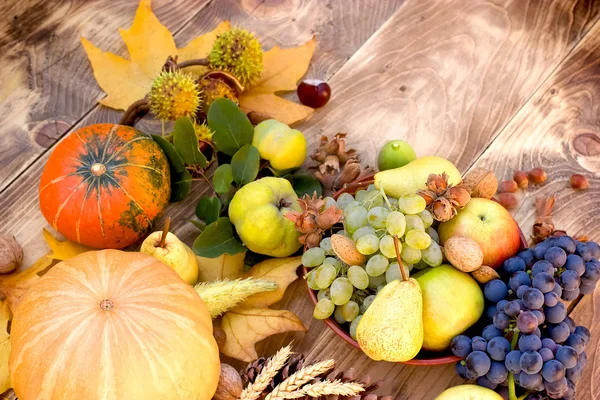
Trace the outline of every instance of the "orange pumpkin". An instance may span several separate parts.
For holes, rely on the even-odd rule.
[[[59,143],[50,156],[43,171],[39,188],[40,208],[47,221],[58,231],[70,240],[96,248],[123,248],[134,243],[146,234],[155,219],[161,215],[170,198],[170,178],[168,162],[160,147],[148,136],[130,127],[111,124],[96,124],[84,127],[72,133]]]
[[[212,322],[207,308],[197,293],[170,268],[153,257],[139,253],[128,253],[117,250],[104,250],[85,253],[56,265],[29,290],[15,313],[11,330],[11,351],[9,359],[9,371],[14,390],[20,400],[114,400],[119,399],[210,400],[216,389],[220,371],[218,348],[212,334]]]

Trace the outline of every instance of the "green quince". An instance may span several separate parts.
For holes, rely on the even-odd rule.
[[[274,169],[280,171],[288,170],[298,168],[302,165],[306,157],[307,147],[304,135],[300,131],[290,128],[287,124],[271,119],[260,123],[255,127],[252,145],[257,148],[262,159],[268,160]]]
[[[285,257],[294,253],[300,248],[301,244],[298,240],[301,234],[295,228],[294,223],[283,216],[288,212],[293,211],[301,212],[297,196],[290,183],[286,179],[274,177],[266,177],[247,184],[236,192],[229,206],[229,217],[242,241],[253,252],[274,257]]]

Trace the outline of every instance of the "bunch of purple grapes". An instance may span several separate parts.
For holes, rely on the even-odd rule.
[[[567,308],[560,300],[572,301],[582,294],[591,294],[600,278],[600,246],[594,242],[579,242],[568,236],[550,237],[532,249],[524,250],[504,262],[502,274],[505,279],[494,279],[484,286],[484,295],[489,304],[486,313],[491,323],[484,328],[480,336],[469,337],[464,335],[457,336],[452,340],[451,349],[454,354],[465,359],[456,365],[456,371],[463,379],[476,380],[479,385],[494,389],[499,385],[506,386],[511,379],[519,386],[529,393],[527,400],[549,399],[575,399],[575,385],[581,377],[587,361],[585,350],[590,341],[590,331],[582,326],[577,326],[567,314]]]

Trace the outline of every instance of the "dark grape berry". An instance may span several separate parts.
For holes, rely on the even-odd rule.
[[[566,370],[566,375],[565,373],[566,378],[574,383],[577,383],[580,379],[583,373],[584,369],[584,365],[581,363],[577,363],[574,367]]]
[[[570,334],[569,326],[563,321],[561,322],[555,325],[552,324],[548,326],[548,333],[550,338],[556,343],[563,343],[567,339]]]
[[[554,267],[559,268],[565,264],[567,256],[566,252],[562,248],[555,246],[548,248],[544,256],[545,260],[550,262]]]
[[[558,295],[554,292],[551,292],[544,294],[544,305],[549,307],[553,307],[554,306],[558,303],[560,299]]]
[[[513,350],[506,355],[505,361],[505,365],[508,370],[509,371],[514,374],[519,374],[521,371],[520,363],[520,359],[522,354],[522,352],[518,350]]]
[[[545,254],[547,250],[550,246],[544,242],[537,244],[533,250],[535,257],[539,260],[543,260]]]
[[[576,246],[576,253],[580,255],[585,262],[586,262],[590,261],[593,256],[593,254],[591,248],[586,244],[582,243],[578,243]]]
[[[562,294],[562,290],[563,291],[561,286],[560,286],[559,282],[556,282],[557,281],[560,279],[558,277],[555,279],[555,285],[552,291],[552,292],[556,293],[559,297],[559,299]]]
[[[535,351],[539,350],[542,346],[541,339],[537,336],[532,334],[519,336],[518,343],[519,350],[523,352],[528,351]],[[489,343],[488,348],[489,350]]]
[[[471,339],[464,335],[458,335],[452,339],[450,347],[453,354],[459,357],[463,358],[467,356],[472,350],[471,343]]]
[[[516,317],[519,313],[521,310],[521,305],[519,302],[515,301],[511,301],[506,304],[506,305],[504,309],[505,314],[512,317]]]
[[[523,295],[526,290],[530,289],[530,286],[528,285],[522,285],[521,287],[520,285],[516,292],[517,297],[520,299],[521,299]]]
[[[594,242],[587,242],[588,248],[590,248],[592,252],[592,256],[597,259],[600,259],[600,246],[598,243]]]
[[[539,289],[533,288],[525,290],[521,298],[524,306],[532,310],[540,309],[544,304],[544,295]]]
[[[577,326],[574,321],[570,316],[566,316],[564,319],[564,322],[568,325],[570,332],[570,333],[574,333]]]
[[[521,312],[517,318],[517,326],[520,331],[524,333],[531,333],[538,327],[538,322],[537,318],[533,312],[529,311]]]
[[[554,354],[551,349],[545,348],[544,347],[538,350],[538,351],[542,357],[543,361],[546,362],[554,358]]]
[[[329,101],[331,94],[331,87],[327,82],[315,79],[306,79],[299,84],[297,90],[298,97],[302,104],[314,108],[319,108],[324,106]]]
[[[568,388],[567,380],[564,377],[554,382],[549,382],[545,380],[544,385],[548,394],[552,398],[560,398],[562,395]]]
[[[564,320],[567,315],[567,310],[564,304],[559,302],[556,306],[552,307],[545,307],[546,319],[549,323],[557,324]]]
[[[580,335],[584,340],[585,345],[586,347],[589,343],[591,338],[591,334],[589,330],[586,327],[582,326],[577,326],[574,331],[574,333]]]
[[[485,352],[487,348],[487,340],[480,336],[476,336],[472,338],[471,342],[472,350],[475,351],[483,351]]]
[[[538,373],[530,374],[523,372],[522,371],[519,377],[519,385],[526,389],[533,390],[535,390],[542,382],[542,376]]]
[[[532,282],[532,286],[538,289],[543,293],[547,293],[553,290],[555,283],[553,276],[547,273],[542,272],[534,276]]]
[[[481,351],[474,351],[468,355],[466,359],[466,365],[467,369],[477,374],[478,377],[486,374],[489,370],[491,365],[491,361],[488,355]]]
[[[505,366],[504,362],[492,361],[491,364],[490,369],[485,377],[493,384],[500,384],[504,382],[508,377],[508,371]]]
[[[586,262],[585,267],[586,269],[583,275],[581,276],[582,280],[586,279],[585,280],[591,283],[592,282],[597,282],[600,278],[600,264],[596,262]]]
[[[531,269],[531,273],[534,277],[538,274],[544,272],[549,274],[552,275],[554,274],[555,270],[554,266],[548,261],[544,260],[539,260],[534,263]]]
[[[493,318],[493,325],[499,329],[503,330],[509,327],[510,321],[510,319],[508,315],[507,315],[503,312],[496,312]]]
[[[576,333],[571,333],[564,343],[564,345],[569,346],[575,349],[578,354],[581,354],[585,349],[586,345],[585,340],[583,337]],[[489,343],[488,346],[489,348]]]
[[[460,362],[456,364],[456,371],[459,376],[463,379],[468,380],[472,380],[477,378],[476,374],[474,372],[470,371],[466,368],[467,367]]]
[[[510,302],[507,300],[500,300],[496,305],[496,310],[499,312],[504,312],[504,310],[505,306]]]
[[[545,315],[542,311],[535,309],[536,310],[531,310],[535,315],[538,321],[538,325],[542,325],[545,321]]]
[[[584,367],[587,363],[587,359],[588,360],[586,352],[584,350],[579,356],[578,363],[580,363],[584,365]]]
[[[566,301],[572,301],[576,299],[579,295],[580,293],[580,289],[578,286],[576,289],[572,290],[564,290],[562,294],[561,298]]]
[[[545,362],[542,368],[541,372],[542,376],[546,381],[550,382],[554,382],[558,380],[564,378],[566,370],[564,365],[560,362],[556,360],[550,360]]]
[[[509,283],[509,287],[514,291],[516,291],[521,285],[530,286],[531,284],[531,280],[529,274],[523,271],[518,271],[514,273],[510,276]]]
[[[539,327],[539,326],[531,333],[541,339],[541,331]],[[539,319],[538,320],[539,322]]]
[[[542,341],[542,346],[543,348],[547,348],[554,352],[555,347],[556,349],[556,345],[555,341],[550,338],[543,338]]]
[[[535,256],[534,251],[528,248],[526,249],[521,251],[517,254],[517,258],[518,257],[524,261],[527,267],[531,267],[535,261]]]
[[[503,332],[499,329],[497,328],[493,325],[489,325],[484,328],[482,332],[482,336],[486,341],[490,341],[493,337],[503,336]]]
[[[567,256],[567,260],[564,267],[568,270],[570,270],[576,272],[580,277],[585,271],[585,264],[582,258],[579,256],[575,254],[571,254]]]
[[[518,271],[525,271],[526,269],[526,262],[521,258],[517,257],[513,257],[504,261],[503,266],[503,268],[507,274],[513,275],[512,274]]]
[[[541,356],[538,352],[534,351],[525,351],[521,356],[520,361],[520,365],[522,372],[529,374],[534,374],[538,373],[541,369],[543,365],[543,361]]]
[[[571,254],[575,252],[576,250],[576,244],[574,240],[569,236],[564,235],[558,238],[555,244],[555,246],[557,246],[563,249],[566,253]]]
[[[567,369],[572,368],[577,364],[578,358],[578,354],[574,348],[569,346],[564,345],[556,352],[555,356],[556,360],[560,361]]]
[[[497,307],[493,305],[490,305],[486,308],[485,313],[486,317],[487,316],[489,321],[492,322],[495,315],[498,311],[497,312]]]
[[[505,338],[501,336],[497,336],[488,341],[487,348],[487,352],[492,360],[499,361],[504,361],[506,356],[511,350],[511,346],[509,341]],[[541,347],[541,341],[540,344]]]
[[[569,270],[565,270],[560,277],[561,282],[564,291],[572,291],[578,288],[581,282],[578,274],[574,271]]]
[[[486,299],[494,303],[496,303],[503,299],[505,299],[508,294],[508,289],[506,284],[502,280],[498,279],[493,279],[486,284],[484,288],[484,295]]]
[[[582,284],[580,286],[580,294],[584,295],[588,295],[593,293],[595,290],[595,288],[596,284],[594,283],[589,284],[585,283],[582,280]]]
[[[490,381],[487,377],[487,374],[486,376],[482,376],[478,378],[477,378],[476,382],[478,386],[480,386],[493,390],[497,387],[497,384],[494,383]]]

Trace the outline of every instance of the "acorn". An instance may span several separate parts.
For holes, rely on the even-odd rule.
[[[243,85],[248,84],[257,80],[260,76],[263,69],[263,53],[258,39],[251,33],[246,30],[238,28],[233,28],[218,36],[215,41],[208,57],[210,67],[214,69],[230,72],[238,78]]]
[[[200,106],[200,90],[196,82],[192,76],[180,71],[162,71],[153,83],[148,96],[151,111],[161,120],[169,120],[174,121],[184,116],[193,117]]]

